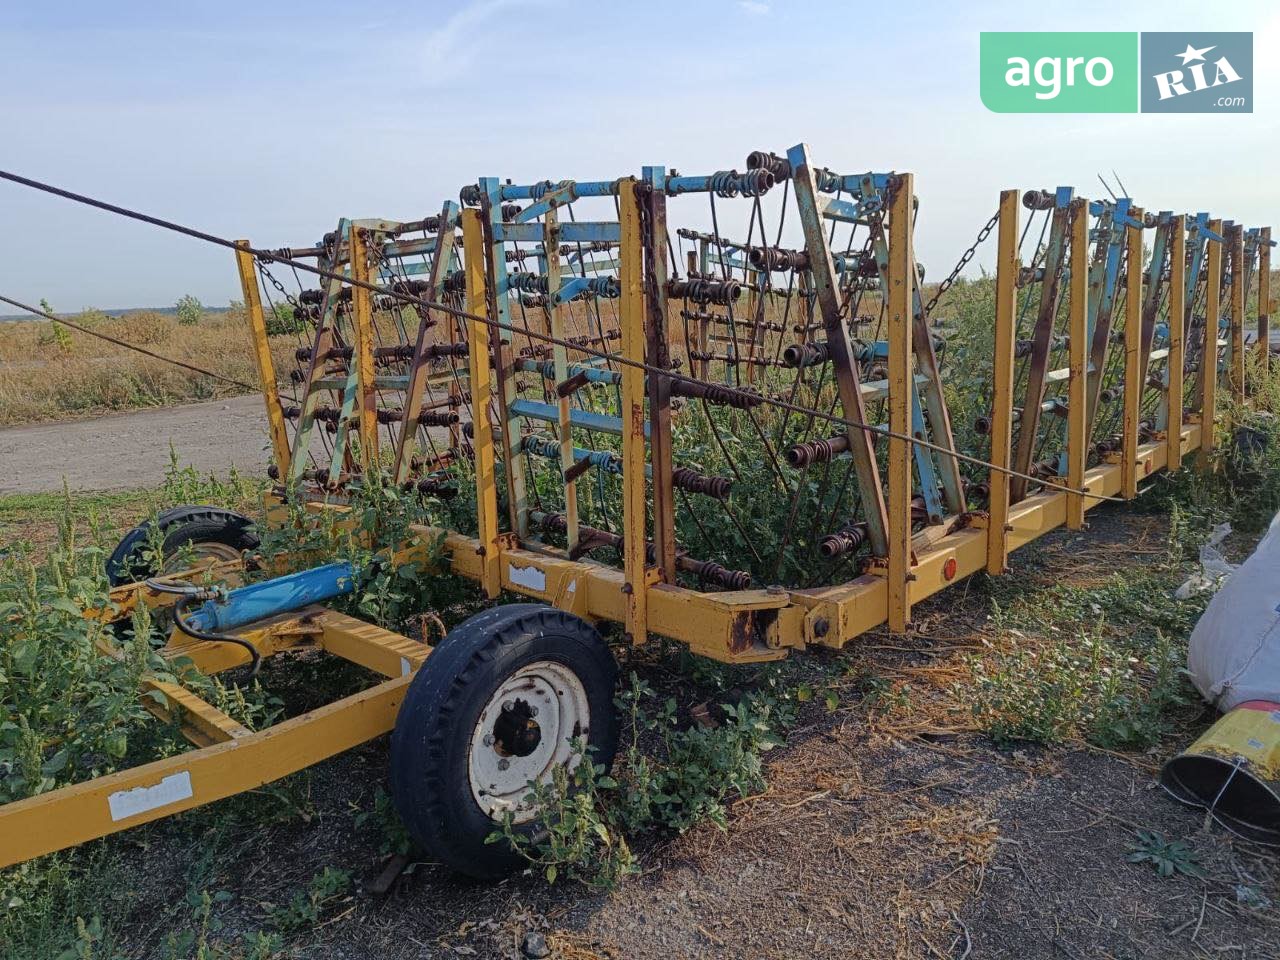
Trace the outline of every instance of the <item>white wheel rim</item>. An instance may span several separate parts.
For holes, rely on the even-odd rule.
[[[588,737],[590,710],[584,685],[570,668],[555,661],[540,661],[525,666],[502,681],[481,712],[471,738],[468,763],[470,788],[475,802],[491,819],[500,820],[509,813],[516,824],[532,820],[537,812],[527,801],[530,782],[549,783],[557,766],[574,767],[580,758],[573,748],[574,739]]]

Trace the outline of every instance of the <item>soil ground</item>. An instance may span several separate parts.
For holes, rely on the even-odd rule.
[[[1191,711],[1174,736],[1146,755],[1118,755],[1080,743],[1054,747],[1004,748],[962,726],[940,723],[908,702],[877,708],[851,679],[834,711],[808,702],[786,745],[768,756],[768,791],[734,803],[726,831],[705,822],[684,835],[641,843],[641,874],[602,896],[566,881],[549,886],[532,871],[496,884],[472,883],[430,863],[416,863],[381,896],[366,891],[386,860],[379,826],[359,814],[372,809],[386,781],[385,739],[320,765],[288,784],[289,816],[263,825],[262,806],[279,802],[268,793],[122,836],[132,873],[155,890],[180,890],[192,882],[193,838],[202,836],[202,817],[236,817],[258,807],[247,830],[230,829],[234,840],[205,853],[201,887],[229,892],[221,935],[259,927],[265,904],[285,901],[327,866],[352,872],[356,888],[316,925],[289,942],[290,956],[334,958],[518,958],[527,933],[543,933],[555,957],[571,958],[998,958],[1280,958],[1280,863],[1273,852],[1239,840],[1167,796],[1154,781],[1160,763],[1212,723],[1212,713]],[[962,585],[917,609],[917,632],[906,637],[870,634],[840,654],[811,653],[799,660],[828,675],[841,666],[887,680],[910,677],[919,698],[945,688],[956,664],[991,634],[988,597]],[[1144,564],[1159,549],[1168,518],[1109,508],[1092,513],[1092,536],[1058,531],[1014,557],[1013,574],[1030,590]],[[1187,841],[1208,876],[1159,878],[1151,866],[1126,860],[1140,828]],[[659,656],[624,654],[624,664],[686,708],[709,694]],[[125,933],[135,950],[162,935],[164,918],[144,911]],[[270,664],[264,684],[285,683],[289,663]]]
[[[159,408],[83,420],[40,424],[0,429],[0,494],[32,493],[61,490],[64,480],[72,491],[111,491],[153,486],[160,481],[169,465],[171,448],[177,450],[184,464],[189,464],[202,473],[225,473],[232,465],[245,475],[262,476],[269,460],[265,412],[259,395],[249,395],[203,403]]]

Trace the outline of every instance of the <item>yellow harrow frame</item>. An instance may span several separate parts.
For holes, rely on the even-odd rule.
[[[994,336],[995,351],[989,510],[964,513],[912,536],[909,390],[913,329],[909,296],[913,279],[911,176],[906,174],[889,212],[888,367],[888,553],[862,575],[838,586],[705,592],[677,585],[645,557],[653,506],[646,484],[644,293],[640,204],[634,180],[620,182],[620,348],[621,374],[625,560],[619,569],[502,532],[495,475],[495,435],[486,404],[477,402],[473,436],[477,536],[422,527],[402,551],[423,558],[426,544],[441,542],[448,572],[477,583],[489,599],[506,592],[535,599],[590,621],[618,622],[637,645],[654,633],[685,644],[693,652],[725,663],[769,662],[810,646],[841,648],[878,626],[906,630],[914,605],[978,571],[1001,574],[1012,552],[1061,526],[1079,530],[1102,498],[1135,498],[1141,482],[1213,447],[1218,377],[1205,377],[1199,406],[1144,443],[1139,434],[1139,389],[1125,393],[1120,448],[1087,470],[1085,317],[1089,292],[1083,270],[1073,277],[1067,294],[1072,338],[1065,488],[1048,479],[1043,490],[1011,504],[1009,475],[1014,417],[1015,301],[1020,272],[1018,191],[1004,191],[1000,200]],[[431,653],[430,646],[316,605],[236,631],[263,655],[314,648],[365,667],[386,679],[371,688],[255,733],[179,686],[149,679],[142,692],[154,714],[178,722],[195,750],[0,807],[0,865],[13,864],[256,788],[391,731],[411,677]],[[462,209],[460,217],[465,265],[469,388],[478,399],[495,390],[484,222],[478,210]],[[251,256],[245,249],[237,254],[276,463],[284,477],[290,454]],[[215,674],[248,663],[249,653],[237,646],[195,641],[175,631],[161,653],[168,658],[186,657],[204,673]],[[1227,389],[1237,404],[1244,402],[1245,286],[1241,274],[1231,288]],[[173,598],[137,584],[112,591],[113,610],[86,614],[111,619],[124,618],[137,603],[163,607]],[[1171,316],[1181,316],[1186,223],[1178,216],[1173,227]],[[1217,330],[1222,247],[1209,245],[1208,328]],[[1265,358],[1270,304],[1268,260],[1260,272],[1258,338]],[[1136,329],[1143,297],[1143,273],[1128,271],[1128,329]],[[1139,337],[1128,337],[1123,350],[1128,383],[1143,381]],[[1180,396],[1182,330],[1173,330],[1168,347],[1173,396]],[[355,343],[354,369],[363,379],[373,367],[368,330]],[[361,402],[355,415],[362,436],[377,437],[374,404]],[[1084,262],[1087,220],[1079,217],[1070,239],[1078,263]],[[1129,226],[1128,256],[1142,257],[1142,228]],[[192,571],[190,578],[234,573],[234,563]],[[321,493],[308,510],[342,510]],[[352,311],[357,328],[369,324],[369,310]],[[1238,230],[1227,234],[1229,243],[1243,243]]]

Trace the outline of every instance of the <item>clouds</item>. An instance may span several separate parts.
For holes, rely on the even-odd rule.
[[[762,16],[771,13],[771,4],[762,0],[738,0],[738,4],[739,8],[748,14],[754,16]]]
[[[422,65],[428,80],[447,78],[453,79],[472,64],[477,53],[486,39],[486,30],[501,12],[511,9],[536,5],[539,0],[480,0],[461,9],[450,17],[441,25],[427,32],[421,43]],[[499,32],[494,31],[488,36],[497,37]]]

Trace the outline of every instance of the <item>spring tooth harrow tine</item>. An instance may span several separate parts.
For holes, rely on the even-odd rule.
[[[431,372],[430,359],[427,354],[432,329],[437,323],[429,310],[424,309],[419,319],[403,405],[404,417],[400,424],[395,446],[393,477],[398,485],[407,481],[411,472],[419,429],[419,419]],[[454,246],[458,209],[455,203],[447,201],[441,209],[434,247],[430,256],[429,288],[434,296],[441,292],[449,269],[454,263]],[[450,382],[450,397],[458,396],[460,392],[455,379]],[[452,446],[457,446],[457,437],[451,434]],[[451,331],[456,327],[450,320],[447,325]],[[458,338],[454,334],[449,341],[456,344]]]
[[[868,422],[854,350],[841,308],[834,262],[827,243],[819,194],[817,173],[811,164],[807,146],[800,144],[788,152],[796,200],[803,228],[811,273],[833,366],[842,408],[850,418],[863,423]],[[875,458],[871,433],[851,427],[846,434],[847,448],[852,455],[862,502],[866,508],[870,543],[874,554],[883,557],[888,553],[888,521],[883,490]]]
[[[1026,387],[1021,406],[1023,412],[1019,425],[1017,442],[1013,457],[1013,469],[1023,474],[1031,473],[1050,362],[1050,350],[1058,307],[1065,257],[1068,245],[1068,232],[1074,189],[1061,186],[1054,196],[1052,225],[1044,262],[1044,279],[1041,284],[1037,316],[1032,334],[1032,350],[1027,369]],[[1021,477],[1013,477],[1011,484],[1011,498],[1016,504],[1027,495],[1027,481]]]
[[[338,279],[329,279],[325,285],[319,307],[319,315],[304,381],[301,408],[298,412],[298,426],[295,434],[288,478],[290,486],[301,482],[309,460],[310,445],[322,394],[330,389],[322,386],[326,359],[331,348],[340,345],[336,331],[338,302],[342,285]],[[321,256],[320,261],[324,268],[336,273],[340,264],[340,254],[348,233],[348,220],[342,219],[335,232],[331,256],[327,253]],[[346,454],[340,446],[334,446],[333,460],[341,470]],[[329,477],[334,475],[331,467]]]

